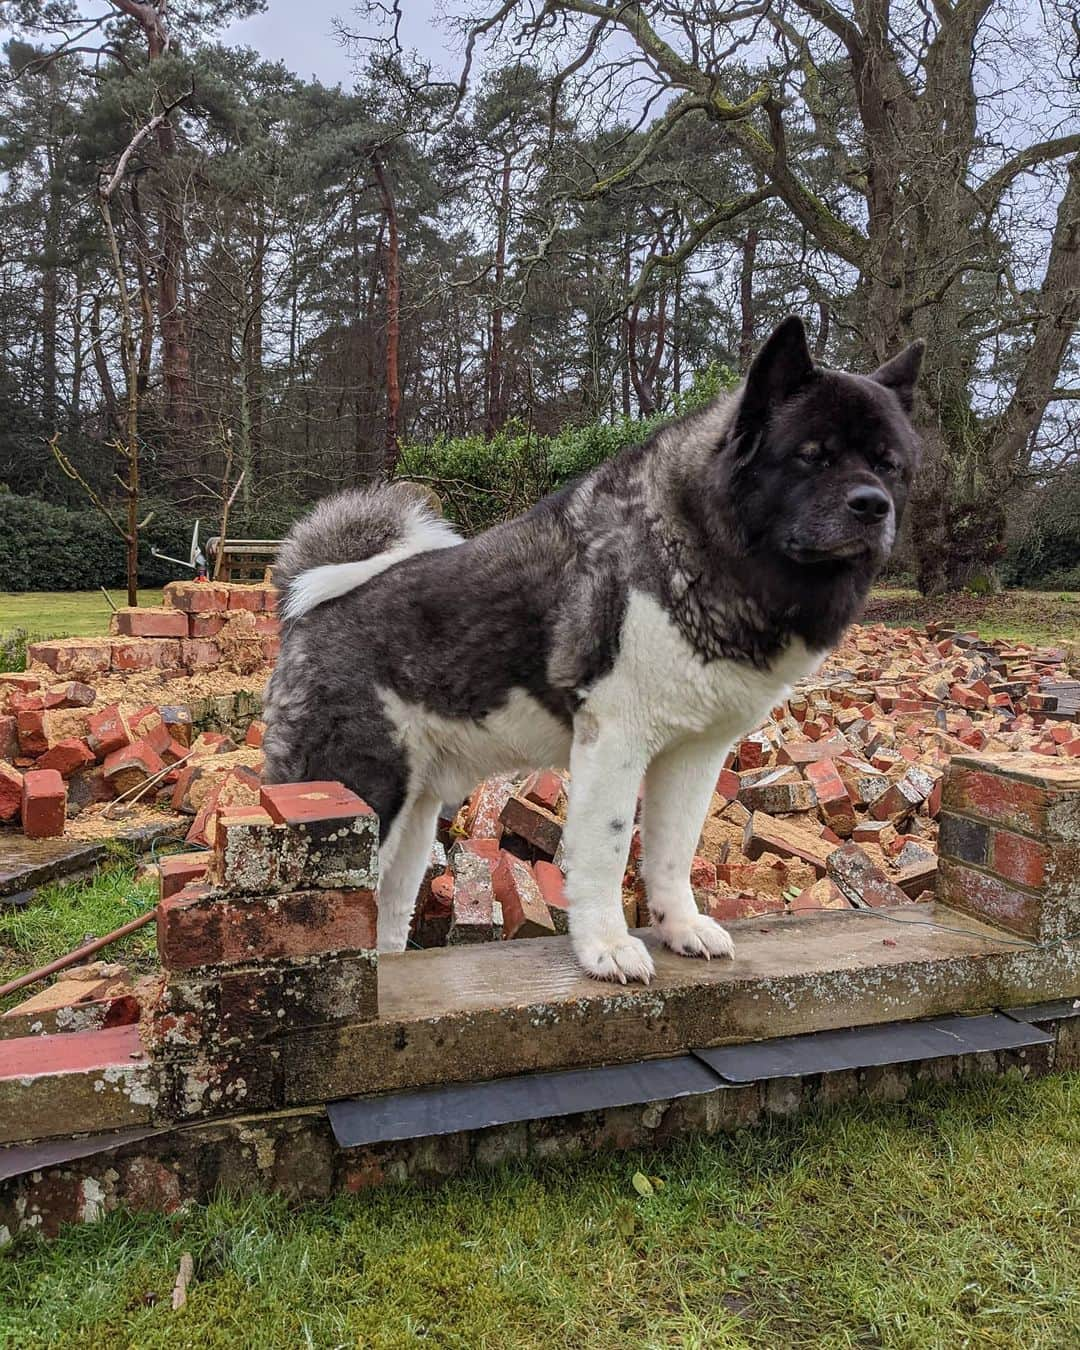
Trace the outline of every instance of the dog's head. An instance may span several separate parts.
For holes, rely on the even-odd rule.
[[[834,576],[838,568],[872,575],[889,556],[922,448],[909,416],[924,348],[915,342],[868,377],[814,366],[802,322],[793,315],[771,334],[751,365],[726,441],[731,493],[748,546],[797,569]]]

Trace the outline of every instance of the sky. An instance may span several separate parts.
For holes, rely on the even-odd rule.
[[[333,33],[335,17],[358,29],[365,22],[354,10],[350,0],[269,0],[266,13],[231,24],[222,36],[228,41],[250,45],[268,59],[282,61],[301,78],[318,78],[322,83],[350,85],[353,78],[353,58]],[[406,49],[414,48],[426,59],[441,67],[456,67],[455,54],[449,49],[447,36],[434,25],[438,0],[399,0],[403,16],[401,39]]]

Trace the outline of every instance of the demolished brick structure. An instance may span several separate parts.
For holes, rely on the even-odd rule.
[[[998,888],[962,883],[958,911],[929,902],[881,911],[857,923],[852,912],[771,915],[736,926],[737,961],[701,963],[657,952],[657,980],[652,988],[622,989],[576,976],[565,939],[468,947],[378,959],[374,953],[378,822],[362,801],[336,783],[263,787],[257,809],[221,809],[213,823],[214,847],[204,879],[164,874],[157,918],[161,973],[143,993],[142,1021],[87,1028],[79,1022],[18,1023],[22,1035],[0,1041],[0,1143],[22,1143],[126,1129],[112,1151],[50,1163],[47,1150],[0,1188],[0,1226],[54,1228],[61,1218],[91,1218],[122,1203],[169,1209],[220,1184],[270,1184],[305,1193],[314,1168],[321,1194],[424,1172],[432,1141],[337,1151],[320,1105],[334,1098],[520,1074],[534,1070],[627,1062],[744,1040],[960,1011],[1076,1000],[1080,984],[1080,876],[1073,862],[1080,824],[1080,763],[1009,754],[965,757],[951,765],[944,783],[942,896],[949,897],[953,867],[1014,886],[1023,901],[1003,914]],[[637,1116],[587,1133],[589,1148],[739,1126],[761,1111],[781,1114],[826,1097],[785,1079],[771,1085],[717,1090],[699,1110],[671,1110],[668,1131],[642,1133]],[[551,873],[475,846],[460,853],[487,867],[507,913],[545,927],[535,891],[521,878]],[[1007,1061],[1024,1073],[1077,1063],[1079,1021],[1042,1055]],[[896,1092],[903,1078],[885,1068],[829,1084],[831,1091]],[[573,1149],[581,1131],[546,1124],[521,1136]],[[855,862],[834,868],[838,886],[859,884],[860,847],[851,843],[832,849]],[[449,1147],[447,1170],[484,1154],[480,1135]],[[1042,862],[1017,882],[1012,862],[1021,852]],[[640,1120],[663,1120],[667,1104],[652,1104]],[[1043,1021],[1066,1026],[1066,1014],[1043,1013]],[[116,993],[104,972],[95,994]]]
[[[254,804],[257,800],[260,739],[256,728],[242,753],[230,736],[198,735],[199,723],[228,723],[228,704],[237,701],[247,709],[239,735],[243,739],[279,646],[272,586],[176,582],[165,587],[163,607],[120,609],[113,614],[109,637],[73,638],[30,644],[27,673],[0,675],[0,823],[21,824],[29,838],[57,837],[64,832],[65,819],[99,809],[117,797],[135,795],[149,782],[144,802],[198,815],[216,779],[232,778],[219,797],[223,804]],[[193,832],[192,842],[207,844],[204,828]]]

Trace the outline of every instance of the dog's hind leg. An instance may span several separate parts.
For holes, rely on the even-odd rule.
[[[642,861],[651,920],[667,947],[679,954],[689,956],[734,956],[734,946],[728,933],[712,919],[698,911],[689,881],[691,864],[727,747],[708,737],[682,742],[662,752],[651,762],[646,773],[642,825]]]
[[[383,953],[404,951],[422,877],[429,861],[436,832],[440,800],[437,795],[424,791],[408,798],[395,819],[379,850],[378,947]]]
[[[586,972],[600,979],[649,982],[654,972],[652,960],[643,942],[629,934],[622,911],[621,890],[635,814],[637,792],[645,766],[627,729],[615,717],[600,721],[589,711],[578,715],[570,760],[571,780],[567,820],[563,836],[567,868],[568,927],[576,956]]]

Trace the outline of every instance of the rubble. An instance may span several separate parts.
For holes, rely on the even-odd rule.
[[[1064,651],[956,633],[938,624],[919,630],[854,626],[818,675],[803,683],[760,727],[737,743],[721,771],[690,875],[699,907],[722,922],[780,912],[908,904],[931,898],[938,874],[937,833],[944,771],[953,755],[1026,753],[1058,763],[1080,758],[1080,733],[1074,712],[1064,711],[1045,685],[1069,679]],[[550,770],[515,780],[502,775],[480,784],[442,840],[456,840],[450,872],[429,869],[413,939],[420,945],[440,945],[487,935],[487,912],[502,905],[502,938],[507,939],[551,931],[541,920],[529,924],[507,914],[507,876],[515,875],[532,902],[541,897],[556,932],[566,931],[559,851],[569,780]],[[624,883],[624,909],[631,924],[649,924],[640,864],[640,838],[636,830]],[[949,858],[951,885],[959,895],[959,859]],[[477,852],[493,860],[496,882],[476,861]],[[513,873],[499,860],[509,855],[517,859]],[[452,906],[456,922],[445,922]]]

